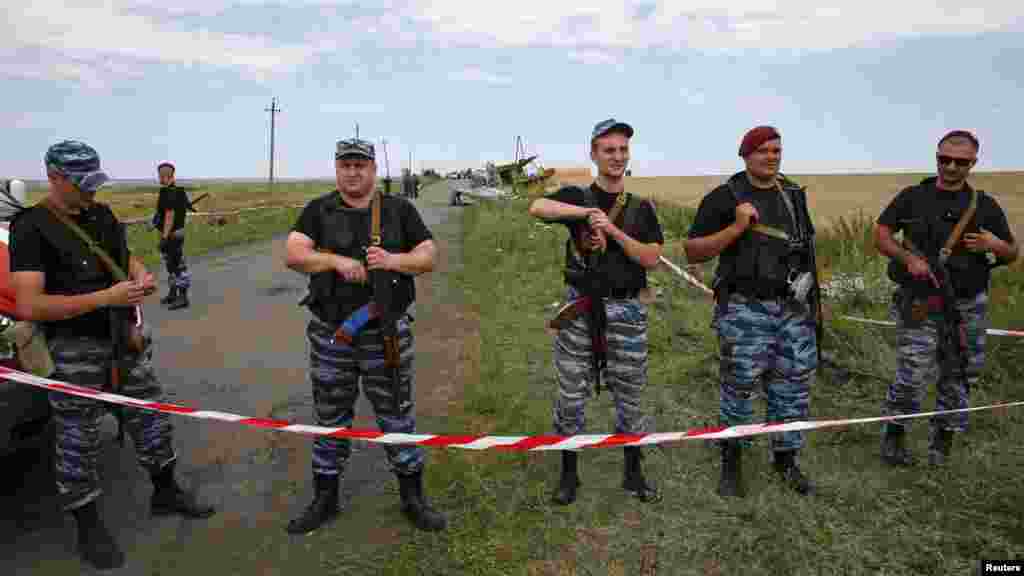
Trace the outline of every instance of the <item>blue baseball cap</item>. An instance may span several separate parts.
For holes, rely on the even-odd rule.
[[[596,123],[593,130],[591,139],[592,141],[611,132],[616,131],[623,132],[628,138],[632,138],[634,131],[630,125],[624,122],[620,122],[612,118]]]
[[[336,148],[335,158],[338,159],[345,157],[360,157],[375,161],[375,150],[374,146],[371,142],[360,139],[353,138],[337,141]]]
[[[99,156],[95,149],[83,142],[72,140],[65,140],[53,145],[48,149],[44,158],[44,164],[48,170],[52,170],[68,178],[82,191],[94,192],[109,181],[109,176],[101,170]]]

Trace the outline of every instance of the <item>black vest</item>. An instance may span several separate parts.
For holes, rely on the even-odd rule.
[[[602,257],[604,266],[597,270],[590,270],[591,276],[587,276],[588,266],[575,247],[575,239],[570,235],[566,242],[565,251],[566,264],[564,272],[564,276],[566,283],[575,287],[585,293],[597,293],[605,296],[609,286],[605,270],[610,269],[623,269],[628,260],[628,256],[622,251],[607,251]],[[636,236],[636,220],[638,216],[640,200],[634,199],[632,194],[623,192],[626,196],[626,203],[621,212],[623,225],[621,230],[632,237]],[[584,201],[583,206],[589,208],[598,206],[594,192],[590,186],[580,187]]]
[[[911,189],[914,196],[913,207],[914,217],[904,223],[903,233],[933,266],[938,260],[938,255],[966,208],[966,204],[961,208],[949,211],[943,211],[940,204],[930,201],[936,192],[935,177],[929,177]],[[978,214],[982,207],[983,191],[977,189],[977,210],[967,222],[959,241],[947,261],[951,282],[957,297],[971,297],[986,289],[991,269],[1000,263],[989,262],[987,254],[970,252],[962,244],[963,234],[979,232]],[[888,276],[893,281],[917,295],[931,295],[942,293],[929,280],[919,281],[910,276],[904,264],[899,259],[890,259],[887,269]],[[971,191],[966,184],[964,190]]]
[[[369,237],[370,209],[349,208],[342,205],[339,192],[331,192],[320,205],[320,238],[323,243],[319,248],[365,263]],[[332,269],[311,275],[310,282],[310,297],[307,303],[311,311],[322,320],[331,324],[340,324],[353,312],[369,302],[372,296],[370,285],[359,285],[347,282]],[[404,233],[399,211],[401,199],[382,194],[381,215],[381,248],[392,253],[404,252]],[[412,276],[394,272],[384,272],[390,276],[394,287],[392,309],[408,307],[415,300],[415,284]],[[357,231],[356,226],[364,228]]]
[[[761,286],[783,286],[791,272],[812,271],[815,232],[807,207],[805,188],[781,176],[779,183],[783,193],[788,194],[795,214],[789,216],[794,221],[793,232],[788,241],[748,229],[737,240],[733,247],[721,255],[716,273],[716,285],[726,286],[733,282],[751,282]],[[738,205],[745,202],[750,202],[761,211],[757,201],[749,195],[749,190],[739,178],[746,178],[745,172],[734,174],[726,184]],[[788,206],[784,213],[789,214]],[[786,203],[781,197],[780,202]]]

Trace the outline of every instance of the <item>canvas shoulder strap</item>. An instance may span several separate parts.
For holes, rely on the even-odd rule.
[[[91,236],[53,205],[48,197],[39,202],[45,208],[60,222],[68,228],[86,244],[90,251],[94,253],[107,268],[109,272],[113,275],[116,282],[122,282],[128,280],[128,276],[124,271]]]
[[[371,219],[370,242],[371,246],[381,246],[382,242],[381,227],[381,209],[382,197],[379,191],[375,190],[373,198],[371,202]]]
[[[941,250],[939,255],[940,263],[944,264],[951,254],[954,247],[959,241],[961,236],[966,228],[967,224],[976,212],[979,192],[971,188],[971,194],[968,207],[961,216]]]

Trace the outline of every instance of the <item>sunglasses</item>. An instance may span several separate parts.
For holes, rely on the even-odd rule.
[[[967,167],[975,160],[967,158],[955,158],[950,156],[942,155],[938,155],[937,158],[939,164],[943,166],[948,165],[951,163],[955,163],[959,167]]]

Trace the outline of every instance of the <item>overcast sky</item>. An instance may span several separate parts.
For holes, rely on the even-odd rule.
[[[722,174],[738,169],[737,147],[744,130],[761,123],[775,124],[783,133],[785,172],[931,170],[936,138],[953,127],[975,130],[983,143],[978,170],[1023,169],[1024,2],[920,0],[794,1],[560,2],[556,0],[388,2],[278,2],[201,0],[76,2],[5,0],[0,10],[7,25],[0,32],[0,177],[40,178],[46,146],[65,138],[83,139],[99,149],[105,169],[115,178],[152,178],[160,160],[174,160],[182,177],[262,177],[268,169],[270,99],[276,95],[283,112],[277,116],[277,176],[293,178],[331,176],[334,141],[353,135],[356,121],[364,138],[387,139],[392,175],[407,164],[411,151],[417,166],[445,169],[511,160],[516,134],[547,166],[588,165],[589,133],[594,123],[611,115],[634,125],[631,166],[637,175]]]

